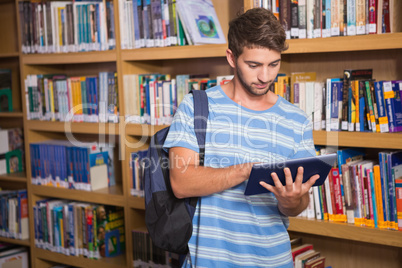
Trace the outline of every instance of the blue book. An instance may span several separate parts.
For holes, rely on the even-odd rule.
[[[396,191],[395,178],[393,177],[392,170],[395,167],[402,164],[402,152],[390,152],[388,155],[388,164],[387,168],[388,184],[389,199],[390,211],[390,221],[396,222],[395,223],[396,229],[398,229],[397,225],[398,223],[397,211],[396,200]]]
[[[365,155],[364,149],[358,148],[349,148],[345,149],[339,150],[337,152],[337,157],[339,170],[340,174],[342,174],[341,167],[344,164],[349,163],[355,161],[362,160],[364,155]]]
[[[374,84],[376,101],[378,114],[378,119],[380,127],[380,133],[389,132],[388,118],[387,111],[385,105],[384,95],[383,88],[383,81],[375,81]]]
[[[388,177],[387,179],[388,174],[387,171],[388,159],[385,152],[380,152],[379,155],[379,162],[381,178],[382,201],[383,207],[383,211],[384,221],[386,222],[390,221],[389,208],[389,204],[388,197],[389,199],[388,186]]]

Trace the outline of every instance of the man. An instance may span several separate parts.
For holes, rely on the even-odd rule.
[[[280,68],[281,52],[287,49],[285,32],[273,14],[267,10],[258,8],[252,9],[230,22],[228,37],[227,59],[234,72],[234,79],[227,84],[208,89],[209,113],[206,136],[205,166],[199,166],[198,146],[193,125],[194,113],[192,95],[187,95],[176,112],[164,147],[169,149],[169,155],[172,166],[170,170],[171,185],[175,195],[179,198],[200,196],[193,222],[193,234],[189,242],[190,256],[183,266],[191,267],[293,267],[289,237],[287,233],[288,221],[287,216],[296,216],[306,208],[309,202],[308,191],[319,176],[314,176],[307,182],[302,184],[303,171],[300,167],[294,183],[288,169],[284,170],[286,177],[286,186],[282,186],[276,174],[272,174],[275,186],[260,184],[271,192],[252,196],[244,196],[244,190],[254,162],[271,162],[314,155],[311,123],[304,112],[269,90],[269,86],[274,82]]]

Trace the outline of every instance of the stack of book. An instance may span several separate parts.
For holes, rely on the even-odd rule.
[[[331,170],[327,178],[322,186],[314,187],[310,190],[310,203],[308,207],[300,216],[302,217],[341,222],[347,222],[359,226],[366,226],[375,228],[395,230],[402,230],[402,152],[393,152],[385,151],[379,152],[377,160],[373,160],[365,159],[365,153],[363,149],[338,149],[330,147],[317,147],[317,154],[337,153],[338,159],[337,163]]]
[[[253,2],[253,7],[262,7],[271,10],[280,21],[285,30],[288,39],[292,39],[297,38],[301,39],[306,38],[322,38],[334,36],[349,36],[369,34],[376,34],[400,32],[402,29],[402,23],[398,15],[402,7],[401,1],[393,0],[316,0],[301,0],[297,1],[291,0],[271,0],[261,1],[257,0]]]
[[[146,229],[143,230],[137,229],[132,231],[132,236],[133,252],[132,250],[133,258],[133,267],[149,267],[162,268],[179,267],[179,255],[165,251],[155,246],[154,245]]]
[[[35,245],[36,247],[71,256],[82,256],[92,259],[98,259],[104,257],[113,257],[122,254],[125,250],[125,239],[124,212],[123,208],[85,203],[72,202],[67,200],[46,199],[37,201],[33,207],[34,215]]]
[[[144,197],[144,179],[143,175],[144,169],[144,165],[147,165],[146,158],[147,150],[142,150],[135,152],[131,153],[129,162],[130,164],[130,183],[131,195],[140,197]]]
[[[58,121],[67,122],[99,122],[104,123],[108,122],[115,123],[119,122],[119,109],[118,96],[117,73],[109,72],[100,72],[98,76],[86,76],[68,77],[65,75],[54,74],[36,75],[28,75],[25,81],[25,95],[27,111],[27,119],[32,120]]]
[[[24,159],[24,146],[22,128],[14,128],[12,129],[0,129],[0,174],[7,174],[19,172],[23,171],[25,166]]]
[[[0,112],[9,112],[13,111],[12,92],[12,74],[10,69],[0,69]]]
[[[0,267],[24,268],[29,267],[28,263],[29,263],[28,251],[27,248],[22,247],[6,243],[0,243]]]
[[[401,96],[402,80],[377,80],[373,78],[373,73],[372,69],[346,69],[340,77],[331,78],[327,78],[325,82],[317,81],[315,72],[292,73],[290,77],[291,91],[290,96],[290,100],[304,111],[314,124],[314,130],[374,132],[382,133],[389,132],[398,132],[402,131],[402,109]],[[283,78],[279,76],[278,80]]]
[[[96,0],[91,2],[73,1],[46,1],[42,2],[32,1],[22,1],[18,2],[18,6],[21,30],[22,50],[23,53],[57,53],[110,50],[115,48],[114,6],[112,1],[106,1]]]
[[[20,239],[24,240],[29,238],[28,206],[28,200],[27,193],[26,189],[22,190],[0,190],[0,236],[9,238]]]
[[[177,107],[181,102],[185,95],[192,90],[204,90],[217,84],[217,80],[208,78],[208,75],[178,75],[174,79],[168,74],[131,74],[123,76],[123,81],[126,118],[126,122],[146,124],[159,125],[170,124]]]
[[[213,5],[212,0],[205,0],[201,1],[195,0],[119,0],[119,17],[121,29],[121,45],[122,49],[130,49],[148,47],[158,47],[206,44],[219,44],[226,43],[226,41]]]
[[[115,185],[114,168],[113,162],[114,158],[114,145],[110,144],[94,142],[88,142],[72,143],[68,141],[53,140],[30,144],[31,176],[31,180],[33,184],[89,191],[94,191]]]

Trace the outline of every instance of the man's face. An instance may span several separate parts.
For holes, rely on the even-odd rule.
[[[266,48],[254,48],[250,49],[245,47],[242,54],[237,58],[236,63],[235,71],[239,81],[247,92],[252,95],[257,96],[265,95],[269,91],[269,87],[274,81],[279,71],[280,67],[281,53],[274,50],[270,50]]]

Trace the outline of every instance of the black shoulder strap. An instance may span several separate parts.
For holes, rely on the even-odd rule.
[[[203,90],[192,90],[191,93],[193,94],[194,106],[194,129],[199,147],[200,150],[199,155],[200,161],[200,165],[202,166],[204,165],[205,149],[206,133],[208,116],[209,112],[208,105],[208,98],[206,92]]]

